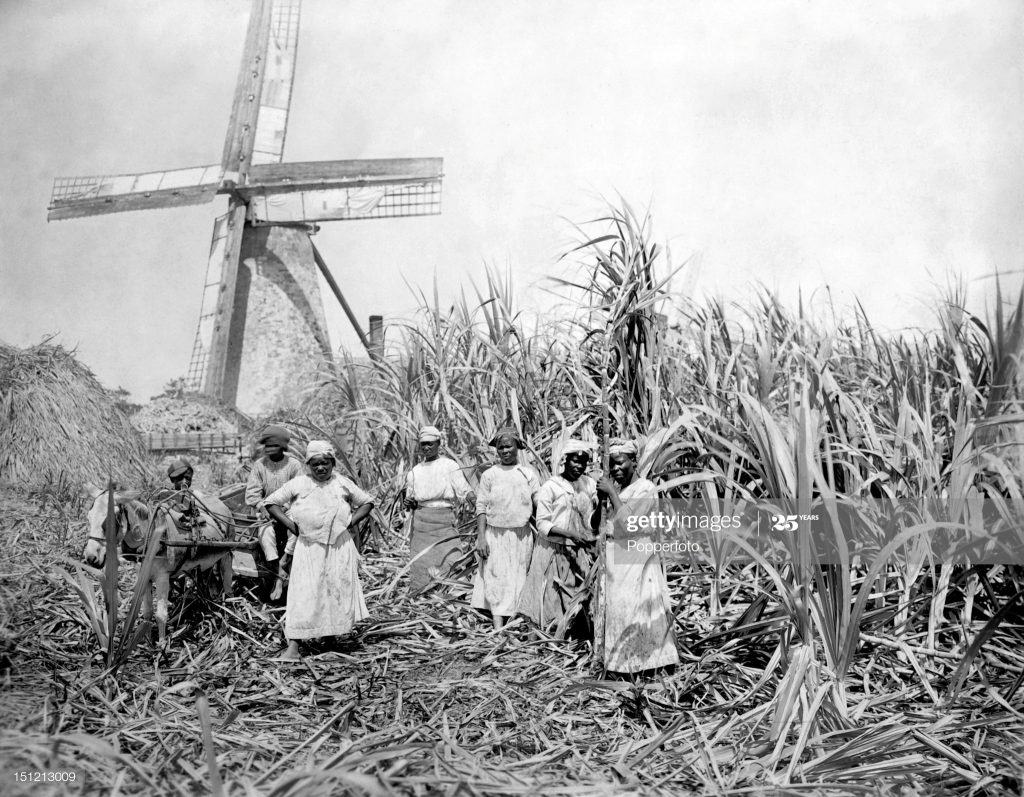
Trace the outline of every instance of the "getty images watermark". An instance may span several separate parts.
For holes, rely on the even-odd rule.
[[[973,505],[944,501],[891,502],[873,499],[849,499],[827,509],[818,502],[797,512],[783,500],[744,505],[726,514],[702,502],[665,501],[656,510],[640,514],[620,513],[609,555],[622,563],[643,563],[656,554],[666,561],[710,562],[726,554],[733,561],[749,557],[751,550],[772,563],[791,560],[798,551],[821,564],[872,563],[880,554],[897,559],[923,557],[965,564],[1024,564],[1024,508],[1017,514],[1005,502],[977,501]]]
[[[623,547],[626,554],[647,555],[654,553],[672,555],[696,554],[702,551],[700,541],[691,532],[717,533],[730,529],[739,529],[743,521],[742,515],[716,515],[700,513],[665,512],[661,510],[647,514],[625,516],[622,526],[626,533],[623,538],[617,539],[617,543]]]

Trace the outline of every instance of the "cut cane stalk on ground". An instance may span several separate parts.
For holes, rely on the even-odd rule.
[[[754,561],[736,541],[724,539],[706,558],[668,568],[682,661],[677,670],[636,686],[600,681],[588,649],[512,631],[498,637],[465,606],[473,557],[453,579],[455,594],[407,601],[395,579],[407,556],[387,514],[362,565],[373,618],[346,643],[312,648],[308,668],[280,669],[265,659],[279,648],[281,613],[238,599],[218,612],[183,606],[168,662],[155,666],[148,645],[131,649],[113,679],[89,662],[108,618],[72,577],[46,580],[58,515],[33,505],[18,513],[2,574],[29,572],[0,582],[15,666],[7,696],[0,751],[6,767],[76,767],[98,789],[118,781],[121,793],[188,792],[210,788],[201,718],[192,704],[200,688],[209,698],[210,729],[226,793],[401,793],[464,789],[478,793],[710,792],[859,793],[1018,793],[1024,766],[1020,751],[1021,573],[1018,567],[943,574],[943,565],[896,554],[946,518],[908,517],[903,536],[872,560],[828,570],[813,567],[813,552],[795,546],[790,566]],[[435,290],[386,358],[370,365],[347,363],[329,375],[300,420],[344,445],[342,469],[376,493],[381,508],[394,506],[419,424],[434,423],[449,431],[452,455],[469,468],[487,465],[489,434],[506,418],[518,419],[542,473],[565,429],[592,435],[606,406],[608,431],[647,438],[640,468],[674,499],[704,494],[725,512],[766,499],[816,505],[824,515],[873,496],[920,501],[973,484],[988,500],[1020,500],[1019,401],[1020,301],[983,324],[949,301],[935,330],[904,337],[883,336],[856,309],[849,321],[817,322],[803,304],[792,313],[769,293],[745,309],[657,293],[672,268],[661,261],[643,217],[617,207],[576,253],[582,267],[566,311],[534,322],[515,307],[509,280],[489,271],[475,298],[443,306]],[[866,526],[887,522],[860,504]],[[967,506],[952,511],[965,525],[974,522]],[[76,556],[84,539],[57,552]],[[936,707],[931,692],[956,701]],[[658,271],[649,280],[636,263]]]

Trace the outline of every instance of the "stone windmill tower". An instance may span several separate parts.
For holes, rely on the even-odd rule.
[[[215,220],[197,332],[188,373],[188,386],[252,414],[282,406],[294,406],[331,354],[317,274],[322,272],[366,347],[371,347],[310,237],[320,222],[434,214],[440,213],[442,158],[416,158],[285,163],[283,155],[296,59],[301,0],[254,0],[221,164],[158,172],[55,179],[48,220],[68,219],[107,213],[208,203],[218,194],[228,195],[228,212]]]

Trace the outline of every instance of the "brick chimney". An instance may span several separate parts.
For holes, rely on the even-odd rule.
[[[384,352],[384,336],[383,317],[380,315],[371,315],[369,318],[369,337],[370,349],[374,356],[383,358]]]

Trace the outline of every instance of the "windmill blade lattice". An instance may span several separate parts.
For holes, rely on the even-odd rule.
[[[200,204],[212,201],[220,187],[221,175],[219,164],[181,169],[142,173],[75,177],[59,177],[55,179],[47,219],[51,221],[128,211]]]
[[[241,233],[232,229],[232,213],[227,213],[215,219],[203,291],[199,318],[192,352],[186,377],[185,390],[199,392],[204,388],[215,331],[216,319],[226,267],[232,258],[236,256]]]

